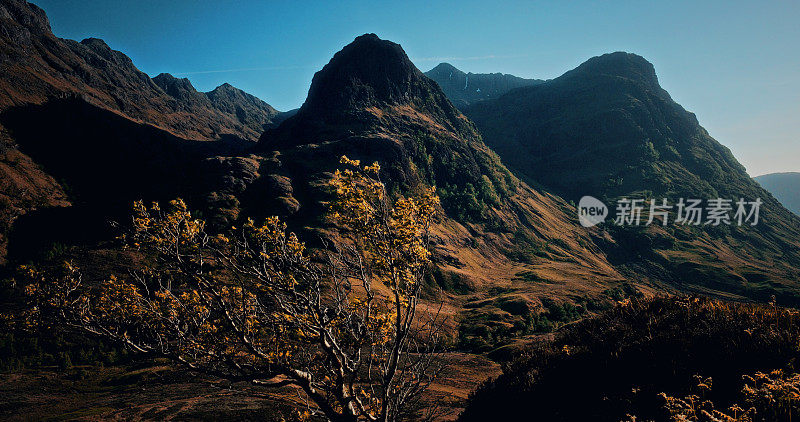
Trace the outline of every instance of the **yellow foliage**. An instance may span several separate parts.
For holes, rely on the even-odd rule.
[[[178,198],[163,208],[157,203],[134,202],[131,230],[123,239],[143,254],[143,264],[127,278],[112,276],[84,287],[78,269],[67,263],[56,274],[25,267],[20,269],[26,280],[24,291],[32,304],[27,311],[32,322],[47,314],[52,320],[121,342],[134,350],[161,354],[193,369],[238,379],[263,380],[272,376],[285,377],[303,388],[323,411],[373,417],[388,412],[397,415],[397,402],[387,401],[377,388],[397,397],[401,388],[417,391],[422,380],[419,376],[408,377],[402,386],[394,379],[397,371],[403,372],[400,354],[405,353],[423,274],[429,262],[428,231],[439,204],[433,189],[423,189],[415,197],[399,197],[392,203],[379,179],[380,165],[365,165],[342,156],[341,162],[349,167],[336,172],[331,182],[334,198],[328,218],[350,239],[356,251],[356,267],[334,260],[323,262],[310,260],[306,246],[275,216],[258,223],[248,218],[243,225],[218,234],[207,234],[205,221],[193,217],[186,203]],[[382,282],[393,293],[387,298],[376,298],[371,288],[373,279]],[[362,286],[361,293],[354,293],[354,280]]]

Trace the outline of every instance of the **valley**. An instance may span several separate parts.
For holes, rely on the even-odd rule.
[[[250,272],[271,281],[289,274],[293,283],[366,277],[389,264],[379,260],[345,276],[335,272],[314,278],[291,265],[320,264],[322,255],[353,250],[366,262],[386,251],[363,248],[332,215],[331,207],[346,190],[339,184],[346,164],[378,164],[376,184],[386,193],[387,230],[424,237],[425,258],[414,264],[419,291],[395,303],[413,303],[418,317],[443,316],[441,348],[435,359],[442,371],[405,417],[421,419],[428,410],[434,420],[485,420],[493,414],[512,420],[521,400],[539,400],[545,420],[618,420],[635,410],[652,419],[664,409],[652,403],[662,385],[683,392],[685,383],[655,369],[647,359],[677,359],[682,354],[696,355],[698,364],[672,364],[684,378],[706,369],[729,382],[745,373],[782,367],[797,355],[795,310],[800,304],[800,218],[796,213],[796,180],[771,174],[752,179],[733,154],[660,86],[655,67],[643,57],[622,51],[596,56],[554,79],[527,79],[500,73],[466,73],[445,62],[423,74],[399,44],[370,33],[355,37],[315,73],[301,108],[285,112],[227,83],[207,92],[197,91],[190,80],[162,73],[150,78],[127,56],[94,37],[78,42],[54,36],[44,10],[23,0],[0,0],[0,257],[4,324],[25,311],[24,277],[37,268],[54,269],[66,262],[81,270],[80,287],[96,293],[118,277],[138,280],[146,292],[121,294],[115,300],[146,297],[165,257],[130,246],[129,229],[154,223],[131,214],[134,201],[166,203],[180,197],[188,204],[180,221],[158,246],[175,237],[178,264],[190,267],[201,286],[174,293],[176,297],[209,288],[208,304],[198,299],[196,309],[215,309],[229,318],[225,329],[256,326],[260,322],[232,318],[226,295],[244,294],[241,286],[231,293],[201,284],[213,273],[224,284],[236,279],[251,243],[215,249],[212,260],[201,255],[208,247],[251,229],[262,237],[268,228],[253,225],[275,216],[305,244],[296,248],[290,235],[275,252],[262,245],[261,259],[284,259]],[[49,339],[44,331],[12,328],[1,338],[0,419],[138,419],[323,420],[335,411],[307,404],[316,391],[303,370],[296,385],[266,392],[257,384],[214,377],[221,370],[197,371],[203,353],[182,360],[188,371],[148,349],[140,359],[129,335],[155,323],[138,320],[146,311],[135,311],[118,331],[93,327],[102,340],[69,331]],[[588,195],[610,205],[621,199],[727,198],[764,201],[758,225],[617,225],[609,220],[591,228],[580,225],[576,203]],[[580,391],[596,412],[566,406],[563,376],[583,376],[595,363],[607,378],[631,361],[653,376],[651,383],[632,370],[607,386],[590,384]],[[414,209],[432,189],[437,210],[422,236],[399,210]],[[243,348],[226,361],[243,373],[255,363],[236,361],[246,352],[267,359],[243,333]],[[372,294],[366,283],[346,290],[355,309]],[[355,205],[369,207],[369,180],[355,185]],[[389,297],[400,283],[374,278],[378,297]],[[204,332],[208,325],[185,322],[176,329],[184,337]],[[775,347],[767,362],[755,361],[763,349],[741,331]],[[736,361],[735,375],[713,363],[714,352]],[[417,257],[393,237],[388,256]],[[642,387],[651,395],[635,406],[626,391]],[[159,290],[181,277],[162,268]],[[325,359],[347,364],[349,356],[334,349]],[[293,248],[309,253],[309,258],[282,257]],[[139,306],[118,304],[102,318]],[[208,346],[214,360],[233,350]],[[300,342],[313,334],[285,327]],[[156,206],[153,219],[173,217]],[[328,309],[315,319],[332,324]],[[321,282],[319,297],[334,296]],[[504,403],[502,412],[491,409],[493,399]],[[728,388],[719,397],[729,401],[734,389]],[[334,342],[321,333],[323,349]],[[276,384],[292,377],[281,371]],[[189,254],[179,249],[195,241]],[[720,342],[705,343],[706,333]],[[677,327],[692,331],[682,338]],[[408,356],[424,355],[424,346]],[[229,263],[229,272],[214,273]]]

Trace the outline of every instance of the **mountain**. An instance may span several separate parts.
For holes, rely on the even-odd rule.
[[[415,67],[400,46],[370,34],[356,38],[314,76],[307,99],[299,110],[278,114],[256,144],[243,141],[245,125],[263,127],[262,113],[273,109],[226,84],[208,93],[198,92],[189,81],[164,74],[151,79],[136,69],[127,57],[93,38],[79,43],[53,37],[43,12],[31,4],[15,1],[2,2],[3,36],[16,41],[3,44],[0,121],[4,143],[2,166],[6,239],[11,259],[16,263],[46,252],[54,245],[94,245],[112,235],[106,221],[123,219],[132,199],[164,200],[181,195],[215,227],[239,221],[244,216],[282,215],[294,230],[325,234],[325,223],[321,218],[328,193],[324,184],[345,154],[352,158],[382,163],[382,178],[394,194],[411,194],[421,187],[436,185],[443,202],[443,216],[434,228],[435,269],[427,282],[442,287],[449,303],[476,302],[469,308],[498,339],[524,328],[526,311],[541,307],[541,297],[582,302],[624,282],[595,241],[599,233],[576,226],[573,210],[563,199],[536,191],[516,178],[482,141],[473,124],[451,104],[438,85]],[[235,116],[237,125],[228,125],[225,117]],[[452,306],[447,312],[461,314],[460,306]]]
[[[319,187],[330,171],[339,166],[337,159],[341,154],[367,162],[378,160],[382,165],[386,183],[400,192],[412,192],[420,186],[437,186],[447,216],[453,224],[467,225],[476,230],[480,227],[494,225],[498,232],[508,234],[531,225],[548,224],[525,208],[533,206],[547,208],[536,210],[540,215],[551,214],[553,225],[568,223],[562,229],[568,235],[580,233],[567,227],[572,218],[563,214],[565,204],[556,198],[540,194],[519,181],[483,143],[473,125],[449,101],[437,84],[426,77],[411,63],[400,45],[379,38],[373,34],[364,34],[334,55],[328,64],[314,76],[307,99],[295,115],[289,118],[278,127],[265,132],[256,148],[262,154],[278,157],[280,172],[291,181],[300,206],[295,217],[311,222],[319,215],[325,194]],[[541,226],[539,231],[558,237],[553,228]]]
[[[692,114],[673,101],[667,92],[660,87],[653,65],[638,55],[619,52],[592,58],[564,75],[536,86],[519,88],[496,99],[480,102],[463,109],[482,134],[484,140],[521,178],[569,200],[578,201],[584,194],[599,198],[614,209],[615,200],[624,197],[667,199],[674,205],[680,198],[706,200],[715,198],[761,200],[761,223],[755,227],[672,226],[621,229],[608,225],[604,226],[621,244],[626,237],[630,246],[619,262],[634,266],[637,273],[679,284],[696,290],[763,298],[773,294],[792,303],[799,302],[797,277],[800,266],[800,221],[750,178],[728,149],[713,139]]]
[[[225,135],[233,135],[248,140],[255,140],[263,130],[263,123],[278,113],[266,104],[259,104],[256,108],[261,110],[259,119],[239,120],[240,114],[225,101],[204,101],[187,80],[173,81],[170,75],[160,75],[153,80],[135,67],[130,58],[118,51],[112,50],[102,39],[88,38],[80,42],[58,38],[53,35],[46,15],[39,7],[21,0],[4,0],[0,5],[0,17],[4,29],[1,34],[0,65],[0,108],[29,104],[40,104],[52,98],[72,94],[80,95],[91,104],[121,113],[131,119],[148,123],[189,139],[212,140]],[[241,106],[244,111],[253,104],[253,99],[240,96],[246,100]],[[187,112],[191,112],[192,122],[187,124]],[[218,88],[229,91],[225,86]]]
[[[395,194],[410,194],[423,186],[436,186],[445,213],[434,229],[435,270],[431,282],[440,285],[454,302],[474,301],[469,312],[492,317],[491,331],[510,333],[525,322],[519,309],[537,309],[543,297],[561,297],[568,292],[576,298],[596,297],[623,280],[594,241],[595,232],[576,225],[573,209],[559,198],[536,191],[517,179],[482,141],[473,124],[454,107],[436,83],[422,74],[410,61],[400,46],[367,33],[343,48],[314,76],[307,98],[301,108],[278,127],[265,132],[250,155],[211,160],[214,167],[227,168],[231,177],[224,177],[207,191],[222,217],[284,215],[292,228],[314,232],[326,224],[320,219],[329,193],[325,184],[343,155],[369,163],[376,161],[381,164],[381,178]],[[517,304],[513,314],[500,309],[508,303]],[[505,292],[498,298],[497,288]]]
[[[196,90],[188,79],[184,78],[179,79],[167,73],[162,73],[152,79],[165,93],[177,100],[178,107],[194,114],[210,109],[229,119],[239,123],[233,127],[245,135],[247,140],[252,139],[254,135],[259,136],[268,127],[277,123],[279,112],[267,103],[227,83],[222,84],[211,91],[203,93]]]
[[[138,69],[126,55],[112,49],[100,39],[89,38],[80,42],[54,37],[46,13],[34,5],[21,0],[1,0],[0,5],[0,264],[5,260],[8,240],[16,220],[31,211],[98,201],[105,197],[128,201],[129,197],[153,191],[144,172],[177,174],[165,167],[185,170],[190,157],[213,155],[218,152],[240,149],[256,140],[279,113],[269,105],[229,85],[223,85],[208,93],[198,93],[188,81],[162,75],[152,79]],[[184,182],[167,179],[151,182],[169,188],[173,195],[183,191],[176,188]],[[92,180],[111,189],[97,197],[97,189],[85,189]],[[174,151],[158,159],[149,155],[164,148]],[[208,142],[207,146],[193,146],[194,141]],[[185,153],[177,153],[171,148],[188,149]],[[31,233],[26,232],[16,236],[23,239]],[[118,151],[129,151],[133,154],[121,155]],[[140,156],[145,162],[135,162]]]
[[[507,92],[516,88],[541,84],[544,80],[522,78],[512,75],[499,73],[483,74],[465,73],[448,63],[441,63],[424,74],[438,83],[447,97],[458,107],[462,108],[478,101],[497,98]]]
[[[770,192],[788,209],[796,214],[800,215],[800,173],[796,172],[788,172],[786,173],[775,173],[758,176],[754,178],[760,185]]]
[[[585,194],[616,196],[649,189],[657,194],[684,193],[705,197],[715,193],[712,183],[721,181],[728,173],[744,176],[744,170],[727,149],[712,139],[699,125],[694,115],[673,102],[668,93],[660,87],[653,66],[641,57],[626,53],[613,53],[593,58],[558,78],[537,86],[519,89],[496,100],[479,103],[466,109],[466,113],[478,126],[486,141],[509,165],[568,199],[576,199]]]
[[[90,223],[123,216],[131,200],[185,197],[216,228],[247,217],[282,216],[296,231],[325,235],[324,204],[329,195],[325,184],[343,156],[381,164],[382,178],[394,195],[408,195],[425,186],[436,186],[442,201],[442,218],[434,228],[435,269],[429,282],[441,286],[467,327],[461,339],[478,349],[525,332],[540,309],[566,322],[576,311],[597,308],[596,298],[618,298],[640,291],[692,290],[740,299],[777,297],[784,303],[798,302],[798,220],[749,177],[735,159],[659,86],[653,67],[639,56],[617,53],[592,59],[557,79],[511,90],[499,98],[480,101],[465,108],[474,123],[453,105],[440,86],[413,66],[401,46],[367,33],[343,48],[313,78],[306,101],[300,109],[266,118],[274,109],[226,84],[208,93],[200,93],[186,80],[163,74],[151,79],[136,69],[127,57],[93,38],[80,43],[54,38],[42,10],[23,2],[7,0],[2,3],[3,37],[0,82],[0,117],[3,236],[9,237],[19,260],[52,244],[81,238],[88,244],[109,233]],[[756,227],[680,227],[617,228],[609,225],[585,229],[577,223],[576,208],[568,203],[588,192],[607,202],[624,195],[763,198],[762,223]],[[268,127],[254,144],[242,138],[264,126]]]

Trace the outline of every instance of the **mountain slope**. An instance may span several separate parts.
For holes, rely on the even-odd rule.
[[[512,75],[498,73],[484,74],[465,73],[448,63],[441,63],[424,74],[438,83],[445,94],[457,107],[462,108],[478,101],[497,98],[509,91],[516,88],[541,84],[544,80],[522,78]]]
[[[400,46],[369,34],[360,36],[335,55],[327,65],[314,76],[307,100],[296,114],[276,128],[265,132],[251,156],[217,161],[215,165],[226,166],[233,175],[249,167],[256,176],[240,183],[209,189],[213,197],[231,205],[229,216],[283,214],[295,229],[325,227],[321,217],[328,194],[325,184],[343,155],[366,162],[379,161],[382,179],[395,194],[411,194],[420,187],[435,185],[442,200],[444,215],[434,229],[435,261],[438,267],[431,282],[440,284],[455,301],[477,301],[473,308],[495,313],[499,327],[510,326],[522,316],[500,311],[488,297],[497,297],[496,288],[533,310],[539,306],[539,297],[596,296],[622,280],[591,237],[597,233],[577,227],[569,205],[561,199],[535,191],[512,175],[483,143],[471,123],[447,99],[438,86],[414,67]],[[519,278],[524,271],[530,275],[528,279]]]
[[[635,271],[693,288],[763,298],[775,294],[793,303],[797,302],[800,234],[800,221],[750,178],[728,149],[709,136],[693,115],[674,102],[659,85],[653,66],[641,57],[626,53],[613,53],[593,58],[558,78],[536,86],[517,89],[497,99],[474,104],[464,110],[484,135],[484,139],[521,177],[575,202],[585,194],[601,198],[613,209],[615,200],[621,197],[666,198],[674,205],[679,198],[763,200],[760,225],[753,227],[670,226],[629,229],[607,228],[623,244],[621,235],[631,240],[627,251],[621,251],[620,262],[637,267]]]
[[[800,173],[794,172],[776,173],[753,177],[759,184],[774,195],[785,207],[796,214],[800,215]]]
[[[216,108],[210,101],[202,104],[181,101],[176,91],[166,93],[159,84],[137,69],[129,58],[120,52],[113,50],[101,39],[89,38],[80,42],[54,37],[45,13],[36,6],[21,0],[4,0],[0,5],[0,17],[4,29],[0,34],[0,108],[28,104],[41,104],[49,99],[67,94],[79,94],[92,104],[119,112],[132,119],[152,124],[186,138],[204,140],[216,139],[223,135],[233,135],[253,141],[263,130],[263,124],[239,121],[235,111]],[[262,107],[263,118],[268,120],[278,112],[270,107]],[[192,95],[193,88],[184,86],[191,98],[202,94]],[[192,124],[187,124],[187,111],[191,111]]]
[[[9,240],[8,259],[18,262],[41,256],[56,244],[93,246],[95,242],[108,240],[115,235],[107,221],[127,221],[132,201],[138,199],[163,201],[181,197],[196,203],[201,194],[199,180],[214,175],[213,171],[202,166],[204,159],[235,150],[227,142],[186,140],[154,126],[136,122],[75,97],[49,101],[45,104],[16,107],[0,115],[0,123],[12,133],[19,150],[35,161],[35,168],[45,172],[51,180],[57,181],[56,192],[63,192],[63,203],[55,206],[32,205],[23,215],[16,215],[8,231]],[[29,199],[33,193],[49,194],[49,189],[25,191]]]
[[[136,68],[127,56],[111,49],[101,40],[92,37],[79,42],[54,37],[44,11],[32,4],[19,0],[1,0],[0,5],[0,264],[5,260],[8,236],[16,219],[30,210],[66,206],[92,199],[84,195],[76,196],[71,177],[94,171],[96,178],[110,164],[111,170],[129,168],[109,148],[125,150],[127,141],[139,142],[146,151],[160,148],[149,143],[171,142],[176,137],[202,141],[225,139],[221,144],[197,149],[230,151],[233,146],[255,140],[279,113],[267,104],[228,85],[224,85],[208,93],[197,93],[189,82],[169,85],[170,76],[162,75],[153,80]],[[83,111],[81,117],[48,125],[53,110],[62,110],[65,101]],[[55,168],[52,163],[59,158],[55,152],[64,149],[70,154],[61,156],[78,158],[85,167]],[[134,137],[121,131],[140,124],[150,125],[154,130],[133,130]],[[83,149],[95,140],[107,143],[108,148]],[[49,129],[48,136],[32,137],[28,135]],[[79,133],[91,133],[91,142],[79,137]],[[100,134],[93,126],[107,129]],[[171,181],[161,181],[165,185],[172,186]],[[105,175],[109,181],[119,179]],[[136,189],[147,190],[145,185]]]

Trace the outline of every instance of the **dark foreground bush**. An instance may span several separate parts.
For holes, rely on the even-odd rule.
[[[744,375],[781,369],[787,374],[796,373],[800,351],[800,330],[797,311],[766,305],[740,304],[697,298],[632,299],[595,317],[564,328],[552,342],[540,345],[509,362],[499,378],[485,383],[472,395],[460,421],[510,420],[543,421],[613,421],[630,420],[628,415],[635,415],[637,421],[670,420],[666,397],[684,397],[694,394],[698,385],[696,375],[713,379],[713,387],[697,393],[699,400],[707,400],[723,411],[737,403],[746,409],[750,404],[743,402]],[[787,412],[778,408],[751,415],[752,420],[781,420],[777,412]],[[796,403],[788,412],[798,413]],[[707,420],[690,417],[686,420]]]

